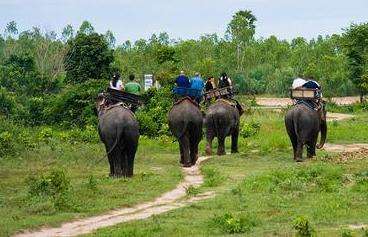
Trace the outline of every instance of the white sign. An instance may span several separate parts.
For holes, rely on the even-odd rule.
[[[153,86],[153,75],[151,74],[145,74],[144,77],[144,87],[145,91],[146,91]]]

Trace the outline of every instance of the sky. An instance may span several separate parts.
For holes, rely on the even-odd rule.
[[[167,32],[171,38],[180,39],[196,39],[205,34],[216,33],[223,37],[227,25],[236,11],[245,9],[251,10],[257,18],[256,29],[256,36],[265,38],[274,35],[281,39],[289,40],[300,36],[311,39],[321,35],[329,35],[342,32],[342,28],[346,28],[352,23],[368,22],[368,0],[188,0],[182,1],[172,0],[54,0],[0,0],[0,33],[2,33],[7,23],[13,20],[17,22],[19,31],[27,30],[35,26],[44,31],[55,31],[59,34],[65,25],[70,24],[77,29],[84,20],[91,22],[97,32],[104,33],[109,29],[113,32],[119,45],[127,40],[134,41],[141,38],[147,39],[154,33]]]

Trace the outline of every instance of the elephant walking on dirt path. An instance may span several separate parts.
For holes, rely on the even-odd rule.
[[[168,119],[169,127],[172,133],[177,139],[179,141],[180,153],[180,163],[185,167],[189,167],[195,165],[198,158],[198,145],[202,138],[202,127],[203,117],[198,105],[193,100],[187,97],[176,102],[169,112]]]
[[[102,110],[98,107],[99,117],[98,130],[101,141],[104,143],[106,150],[110,167],[110,177],[129,177],[133,176],[134,160],[138,145],[139,135],[139,126],[137,121],[133,112],[121,105],[115,105]]]
[[[294,155],[294,160],[298,162],[303,161],[302,154],[303,156],[303,148],[305,144],[307,147],[307,157],[310,158],[316,155],[315,148],[321,149],[326,141],[327,129],[326,115],[326,111],[322,108],[317,111],[311,108],[304,104],[297,104],[291,109],[287,113],[285,117],[285,123],[286,129],[291,141],[293,147]],[[317,141],[319,132],[321,132],[320,144],[317,145]]]
[[[238,140],[240,120],[240,116],[242,115],[243,111],[240,107],[238,108],[233,105],[230,101],[219,99],[213,104],[209,107],[206,113],[205,120],[207,144],[206,147],[206,155],[212,155],[212,141],[216,136],[218,140],[218,144],[217,155],[225,155],[225,139],[227,136],[231,136],[231,152],[234,153],[238,152]]]

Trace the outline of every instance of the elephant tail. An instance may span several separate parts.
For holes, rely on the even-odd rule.
[[[318,149],[321,149],[324,145],[326,140],[327,130],[327,123],[325,119],[323,119],[322,118],[320,127],[321,135],[320,142],[317,146]]]
[[[116,138],[113,145],[107,153],[108,157],[112,152],[114,152],[115,149],[119,147],[119,143],[121,139],[122,133],[118,128],[116,128],[116,132],[115,136]]]

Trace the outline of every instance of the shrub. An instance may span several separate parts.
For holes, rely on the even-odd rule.
[[[301,217],[297,217],[293,222],[293,227],[297,232],[297,236],[304,237],[309,237],[313,235],[314,231],[314,230],[311,226],[310,222],[309,221],[306,217],[300,216]]]
[[[227,213],[221,216],[216,216],[213,220],[214,224],[224,232],[227,233],[231,234],[244,233],[251,231],[257,224],[257,222],[254,216],[249,215],[245,216],[235,216],[231,213]]]
[[[224,178],[220,173],[218,170],[211,168],[203,167],[202,170],[203,174],[204,172],[205,180],[204,185],[208,187],[214,187],[220,184],[224,179]]]
[[[259,122],[252,121],[249,123],[241,123],[240,134],[243,138],[247,138],[251,137],[255,135],[260,131],[261,125]]]
[[[55,209],[60,210],[69,209],[71,204],[70,200],[70,192],[71,186],[69,178],[65,175],[64,171],[60,170],[53,170],[49,174],[36,177],[32,176],[27,178],[26,183],[28,187],[28,192],[31,198],[34,197],[38,198],[42,198],[46,201],[51,200],[53,204]]]
[[[12,94],[8,92],[5,88],[0,87],[0,115],[7,116],[7,117],[14,111],[16,104],[15,100],[12,95]]]
[[[349,229],[342,229],[341,232],[341,237],[353,237],[353,234],[351,230]]]
[[[97,117],[95,113],[95,100],[99,92],[103,91],[108,83],[104,81],[97,81],[91,80],[75,86],[71,86],[66,88],[59,94],[50,99],[44,113],[45,115],[46,121],[50,124],[77,126],[93,125],[97,124]]]
[[[167,87],[164,87],[158,90],[156,89],[151,89],[144,93],[142,96],[145,102],[145,106],[137,112],[136,116],[140,126],[140,133],[147,136],[151,137],[155,137],[169,134],[167,123],[167,115],[173,104],[173,100],[169,99],[172,98],[171,89]]]
[[[192,186],[187,187],[186,190],[186,194],[189,196],[195,196],[199,194],[199,189],[191,185]]]

